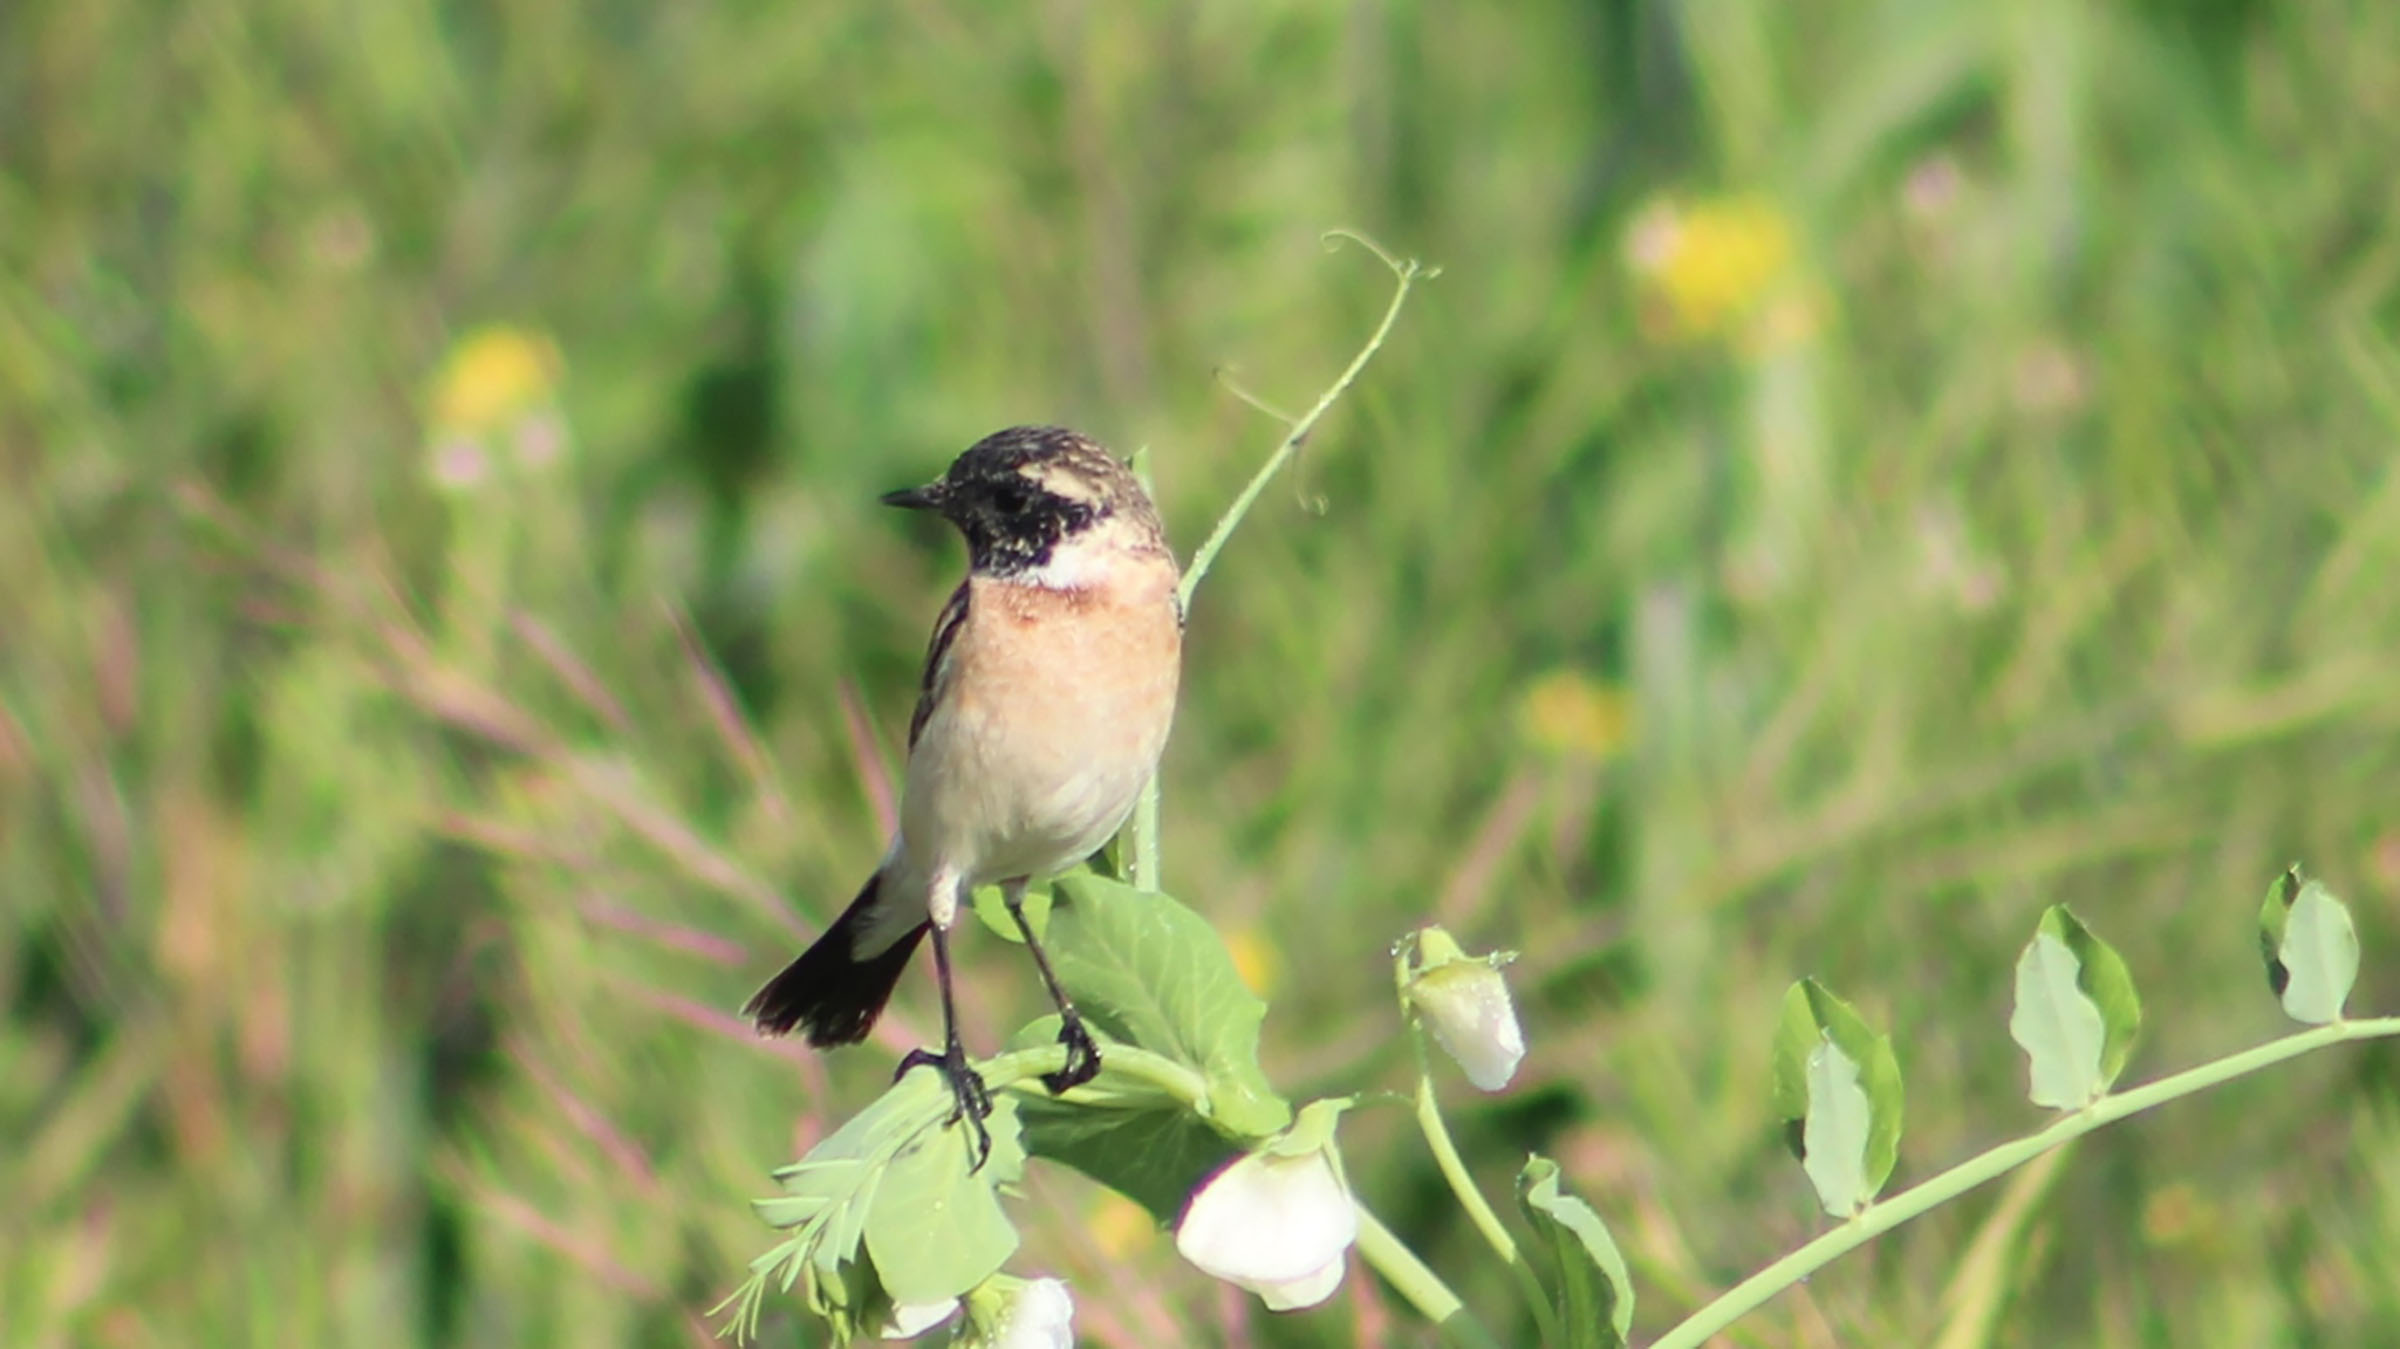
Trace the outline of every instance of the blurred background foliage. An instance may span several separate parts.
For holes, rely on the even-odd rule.
[[[1200,593],[1166,795],[1168,885],[1214,916],[1272,1003],[1269,1066],[1296,1092],[1402,1085],[1385,943],[1436,915],[1474,944],[1516,946],[1534,1056],[1514,1094],[1460,1105],[1470,1154],[1497,1185],[1531,1147],[1556,1153],[1632,1255],[1650,1331],[1818,1227],[1768,1116],[1766,1050],[1786,982],[1815,972],[1895,1033],[1912,1105],[1897,1185],[2037,1122],[2004,1030],[2010,963],[2045,902],[2067,901],[2129,958],[2151,1013],[2137,1080],[2277,1031],[2250,926],[2261,887],[2295,857],[2354,901],[2369,949],[2361,1007],[2400,995],[2400,473],[2400,6],[2224,0],[1216,5],[628,4],[33,0],[0,8],[0,1344],[692,1344],[765,1235],[743,1203],[933,1028],[930,989],[913,983],[874,1049],[821,1057],[745,1034],[732,1012],[872,866],[924,632],[960,559],[951,539],[872,504],[1002,424],[1062,420],[1147,459],[1186,550],[1278,434],[1224,385],[1303,405],[1366,330],[1387,278],[1318,233],[1350,225],[1445,271]],[[2390,1345],[2400,1336],[2400,1125],[2389,1051],[2317,1059],[2097,1137],[2068,1159],[1887,1238],[1744,1323],[1739,1344]],[[1271,1319],[1189,1269],[1127,1204],[1041,1172],[1017,1268],[1069,1276],[1093,1344],[1426,1342],[1364,1276],[1324,1311]],[[1345,1127],[1362,1190],[1507,1325],[1505,1296],[1391,1108]],[[968,1000],[988,1047],[1039,995],[1015,955],[975,937]]]

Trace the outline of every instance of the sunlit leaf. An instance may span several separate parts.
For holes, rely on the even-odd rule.
[[[2036,1105],[2077,1110],[2105,1092],[2126,1064],[2140,1027],[2141,1008],[2123,959],[2062,906],[2052,906],[2044,915],[2033,939],[2021,954],[2016,973],[2016,997],[2009,1033],[2029,1056],[2031,1098]]]
[[[1620,1349],[1628,1340],[1636,1296],[1623,1258],[1598,1214],[1586,1202],[1562,1190],[1556,1163],[1538,1156],[1529,1158],[1519,1176],[1516,1195],[1534,1238],[1530,1248],[1556,1298],[1558,1319],[1572,1349]]]
[[[1008,912],[1001,888],[995,884],[975,888],[970,898],[971,911],[985,928],[1009,942],[1022,945],[1024,938],[1013,916]],[[1026,922],[1030,924],[1037,940],[1046,940],[1047,921],[1053,898],[1051,885],[1030,887],[1023,900]]]
[[[1850,1217],[1871,1197],[1864,1168],[1873,1108],[1861,1083],[1860,1066],[1839,1048],[1830,1035],[1822,1035],[1810,1055],[1805,1069],[1810,1103],[1803,1129],[1803,1167],[1827,1212],[1837,1217]]]
[[[1025,1159],[1015,1098],[1002,1093],[984,1122],[992,1145],[980,1168],[975,1167],[975,1144],[968,1129],[949,1127],[924,1132],[886,1162],[864,1219],[863,1237],[883,1290],[898,1304],[924,1304],[962,1295],[996,1271],[1018,1245],[1018,1233],[1000,1206],[997,1188],[1021,1179]]]
[[[1244,986],[1221,940],[1207,921],[1172,899],[1087,873],[1060,877],[1044,940],[1068,993],[1094,1024],[1111,1035],[1196,1068],[1207,1079],[1209,1118],[1224,1131],[1244,1138],[1264,1138],[1280,1132],[1291,1122],[1291,1107],[1269,1084],[1256,1060],[1265,1004]]]
[[[2301,882],[2296,868],[2279,881],[2262,912],[2262,930],[2274,941],[2269,953],[2270,978],[2289,1017],[2307,1024],[2325,1024],[2339,1019],[2360,967],[2360,945],[2348,908],[2317,880]]]
[[[829,1202],[823,1195],[808,1194],[751,1201],[754,1211],[769,1225],[780,1229],[794,1227],[823,1213]]]
[[[1874,1197],[1889,1177],[1896,1162],[1904,1115],[1904,1093],[1898,1064],[1889,1037],[1875,1032],[1853,1008],[1812,978],[1788,989],[1776,1031],[1773,1053],[1773,1102],[1786,1127],[1786,1139],[1829,1211],[1845,1218]],[[1837,1052],[1834,1059],[1822,1052],[1830,1045]],[[1836,1148],[1839,1155],[1824,1155],[1827,1148]]]
[[[2021,955],[2016,972],[2015,1004],[2009,1026],[2011,1036],[2030,1058],[2030,1097],[2036,1105],[2065,1109],[2079,1108],[2099,1095],[2101,1056],[2106,1037],[2098,1007],[2076,986],[2080,963],[2062,939],[2045,929],[2038,932]]]
[[[858,1325],[885,1291],[878,1276],[900,1280],[902,1301],[933,1301],[974,1285],[1015,1247],[1015,1233],[999,1210],[996,1189],[1021,1177],[1024,1158],[1013,1099],[1001,1098],[987,1122],[993,1149],[987,1164],[970,1174],[970,1131],[954,1117],[952,1094],[937,1072],[912,1070],[803,1158],[774,1172],[783,1195],[754,1203],[762,1218],[794,1235],[776,1249],[773,1267],[758,1271],[788,1292],[798,1284],[808,1306],[838,1328]],[[925,1287],[952,1282],[987,1261],[988,1265],[960,1288],[918,1298]]]

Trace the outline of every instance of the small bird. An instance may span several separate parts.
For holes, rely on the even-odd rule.
[[[949,931],[973,887],[997,883],[1062,1019],[1063,1068],[1043,1079],[1054,1094],[1090,1080],[1099,1070],[1099,1051],[1022,914],[1027,883],[1087,859],[1119,830],[1156,766],[1169,733],[1178,689],[1183,618],[1178,568],[1156,510],[1129,467],[1083,435],[1058,427],[1017,427],[973,444],[937,481],[882,497],[888,505],[937,512],[964,534],[970,569],[935,621],[911,725],[900,824],[877,869],[845,911],[817,941],[755,994],[744,1009],[764,1035],[801,1030],[811,1045],[832,1046],[864,1040],[922,938],[931,935],[944,1024],[943,1049],[911,1051],[899,1071],[928,1063],[940,1069],[986,1154],[989,1096],[964,1052],[953,1001]]]

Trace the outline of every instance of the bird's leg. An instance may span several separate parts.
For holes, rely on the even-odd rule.
[[[1043,1076],[1042,1081],[1054,1095],[1092,1080],[1100,1072],[1100,1052],[1079,1014],[1059,982],[1048,957],[1024,915],[1023,900],[1028,878],[1021,877],[1002,882],[1003,898],[1008,911],[1022,935],[1063,1021],[1058,1041],[1068,1050],[1061,1070]]]
[[[970,1170],[979,1170],[989,1156],[992,1142],[984,1121],[993,1108],[986,1085],[968,1060],[959,1030],[954,1002],[952,969],[946,927],[936,922],[931,931],[944,1025],[944,1049],[938,1054],[923,1048],[913,1049],[902,1059],[894,1080],[918,1065],[933,1066],[951,1089],[955,1103],[952,1121],[965,1120],[972,1134],[976,1158]]]

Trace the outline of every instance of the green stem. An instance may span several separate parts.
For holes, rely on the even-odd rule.
[[[1363,236],[1347,231],[1332,231],[1326,241],[1347,240],[1367,249],[1393,271],[1398,283],[1385,312],[1371,336],[1338,377],[1305,413],[1290,423],[1285,437],[1217,522],[1210,535],[1195,552],[1179,589],[1179,598],[1187,608],[1198,583],[1269,482],[1292,459],[1326,413],[1349,389],[1390,334],[1416,280],[1438,275],[1438,269],[1425,269],[1413,260],[1399,260]]]
[[[1062,1099],[1071,1102],[1106,1093],[1109,1074],[1124,1077],[1154,1086],[1205,1117],[1208,1100],[1208,1085],[1201,1073],[1165,1056],[1118,1040],[1107,1041],[1103,1055],[1103,1076],[1090,1085],[1072,1089]],[[976,1067],[990,1089],[1015,1089],[1050,1100],[1051,1094],[1036,1081],[1044,1074],[1059,1071],[1065,1064],[1065,1049],[1058,1045],[1006,1052],[982,1061]]]
[[[1362,1204],[1353,1198],[1358,1225],[1357,1248],[1360,1257],[1437,1328],[1448,1342],[1478,1349],[1498,1349],[1497,1342],[1442,1279]]]
[[[1161,834],[1159,781],[1155,771],[1144,784],[1138,796],[1130,830],[1131,854],[1130,879],[1135,889],[1155,893],[1161,888],[1160,838]]]
[[[1567,1344],[1546,1290],[1466,1169],[1450,1135],[1438,1103],[1421,1031],[1415,1032],[1419,1072],[1415,1103],[1416,1119],[1442,1174],[1479,1231],[1508,1267],[1533,1314],[1543,1345]]]
[[[2400,1035],[2400,1016],[2354,1021],[2341,1021],[2299,1032],[2102,1099],[2031,1135],[1995,1147],[1856,1215],[1849,1221],[1794,1250],[1704,1306],[1653,1343],[1650,1349],[1696,1349],[1720,1330],[1836,1258],[1895,1227],[2078,1137],[2156,1106],[2336,1043]]]
[[[1399,260],[1365,237],[1348,231],[1331,231],[1325,236],[1328,243],[1344,239],[1365,248],[1392,270],[1398,283],[1380,323],[1340,375],[1302,416],[1289,424],[1285,437],[1221,517],[1195,553],[1179,584],[1178,605],[1187,611],[1197,585],[1273,476],[1289,462],[1321,419],[1348,390],[1391,333],[1415,280],[1437,276],[1439,268],[1422,268],[1415,260]],[[1131,883],[1138,889],[1155,892],[1162,884],[1159,789],[1155,773],[1140,791],[1129,830]]]

